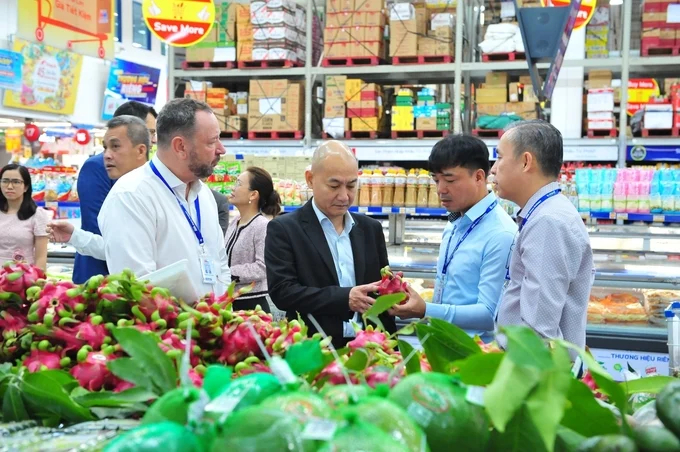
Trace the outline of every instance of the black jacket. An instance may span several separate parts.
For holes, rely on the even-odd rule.
[[[229,203],[228,199],[225,195],[221,193],[211,189],[217,205],[220,225],[224,235],[225,235],[229,225]]]
[[[343,337],[343,322],[352,318],[353,313],[349,308],[349,293],[351,288],[340,287],[332,256],[322,228],[310,202],[294,212],[277,217],[269,223],[265,244],[265,259],[269,294],[274,304],[280,309],[286,311],[288,319],[294,319],[299,313],[312,334],[316,331],[306,315],[312,313],[327,335],[332,336],[335,347],[342,347],[349,341]],[[380,281],[380,268],[388,265],[387,251],[382,227],[379,222],[363,215],[352,214],[355,224],[350,233],[354,261],[356,285],[362,285]],[[394,318],[384,313],[379,317],[390,334],[396,330]]]

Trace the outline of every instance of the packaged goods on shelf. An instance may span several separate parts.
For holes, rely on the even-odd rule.
[[[668,103],[649,103],[644,106],[643,125],[644,129],[656,129],[661,130],[672,129],[674,125],[673,108],[672,104]]]
[[[593,130],[599,130],[612,129],[616,126],[614,114],[614,91],[610,88],[588,90],[586,105],[587,117],[587,128]]]
[[[427,19],[428,15],[427,10],[420,5],[415,5],[408,3],[396,3],[391,6],[389,10],[390,28],[390,38],[389,57],[402,56],[418,56],[418,44],[419,36],[425,35],[427,30]]]
[[[499,24],[493,24],[488,26],[484,35],[484,39],[479,45],[481,51],[485,54],[520,52],[524,52],[524,47],[519,26],[515,23],[501,23]]]
[[[29,168],[31,174],[32,188],[32,196],[35,201],[40,202],[78,202],[79,199],[76,186],[77,174],[77,170],[71,167],[55,166],[45,166],[39,169]]]
[[[392,106],[391,119],[391,131],[410,131],[414,130],[414,119],[415,121],[413,102],[414,104],[413,93],[411,89],[401,88],[398,92],[394,105]]]
[[[191,46],[186,49],[186,62],[223,62],[236,61],[236,34],[237,4],[232,2],[222,1],[215,1],[215,21],[211,30],[201,42]]]
[[[224,155],[215,168],[212,175],[206,181],[207,185],[212,189],[228,196],[230,195],[233,190],[237,179],[243,169],[241,163],[233,158],[232,156]]]
[[[250,167],[259,167],[268,171],[273,178],[280,179],[304,180],[307,167],[311,164],[311,157],[272,157],[246,156],[243,165],[244,170]]]
[[[586,54],[587,58],[609,58],[609,36],[610,30],[609,7],[597,7],[594,12],[593,15],[586,28]]]
[[[299,131],[303,129],[304,87],[302,82],[280,79],[275,80],[250,80],[249,87],[248,124],[249,132],[258,131],[266,132],[273,131]]]
[[[428,56],[454,56],[454,15],[450,13],[437,13],[431,15],[430,22],[426,36],[418,36],[418,51],[417,55]]]
[[[333,136],[337,136],[338,129],[342,128],[343,132],[349,130],[359,132],[378,132],[386,129],[386,125],[383,104],[383,94],[381,86],[373,83],[367,83],[359,79],[352,79],[342,76],[326,76],[326,85],[324,115],[324,131]],[[345,117],[350,118],[350,122],[334,120]]]
[[[212,88],[212,82],[192,81],[187,81],[185,84],[184,98],[190,98],[204,102],[208,101],[207,100],[207,92],[209,88]]]
[[[595,324],[609,323],[620,324],[637,324],[642,325],[647,324],[651,321],[649,315],[645,308],[645,299],[644,295],[641,291],[629,290],[617,290],[614,294],[607,290],[594,288],[591,293],[588,305],[588,323]]]
[[[385,59],[385,41],[384,37],[386,21],[381,2],[368,2],[348,0],[344,1],[329,0],[326,5],[326,27],[324,33],[324,58],[373,58]]]

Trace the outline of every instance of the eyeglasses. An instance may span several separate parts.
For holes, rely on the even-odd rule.
[[[4,179],[0,179],[0,184],[4,186],[9,186],[10,184],[13,186],[19,186],[24,184],[23,180],[17,179],[6,179],[2,178]]]

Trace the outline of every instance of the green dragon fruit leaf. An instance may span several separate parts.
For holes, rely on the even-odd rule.
[[[327,363],[326,359],[322,352],[319,338],[300,342],[289,347],[285,355],[285,360],[289,365],[295,375],[300,376],[304,374],[317,372],[324,368]]]
[[[402,340],[398,340],[398,346],[401,353],[404,358],[404,360],[408,359],[408,362],[405,361],[405,366],[407,375],[417,373],[421,371],[419,356],[417,353],[413,354],[414,350],[410,343]]]
[[[367,352],[363,349],[356,349],[352,354],[345,364],[346,368],[353,371],[360,371],[364,370],[368,366],[369,358]]]
[[[75,397],[73,391],[71,394],[75,401],[86,407],[125,407],[133,404],[142,403],[157,399],[158,395],[144,388],[138,387],[134,387],[117,393],[109,391],[89,392]]]
[[[379,315],[385,312],[395,305],[406,299],[406,293],[397,293],[380,296],[376,299],[373,305],[363,314],[364,324],[366,324],[366,320],[369,320],[379,325],[381,324],[378,318]]]
[[[10,382],[7,386],[2,401],[2,420],[5,422],[17,422],[30,419],[29,415],[22,399],[20,383],[16,382]]]

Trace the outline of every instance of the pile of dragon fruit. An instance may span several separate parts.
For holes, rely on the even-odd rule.
[[[117,377],[108,369],[107,362],[126,356],[110,332],[116,327],[132,327],[155,337],[160,348],[177,363],[186,348],[187,330],[191,328],[190,378],[200,388],[206,366],[216,363],[231,365],[238,376],[258,372],[271,372],[266,363],[267,356],[283,356],[291,345],[307,339],[307,327],[301,319],[274,321],[272,315],[260,310],[232,311],[232,301],[240,295],[231,288],[224,296],[207,295],[191,306],[174,298],[165,288],[153,287],[128,271],[115,275],[94,277],[82,285],[61,281],[49,281],[39,268],[20,263],[9,263],[0,269],[0,362],[9,362],[33,372],[50,369],[65,369],[88,391],[111,390],[118,392],[131,388],[132,384]],[[353,383],[364,382],[372,386],[389,381],[392,386],[404,375],[402,354],[395,350],[396,342],[382,332],[369,328],[359,332],[347,349],[338,351],[342,362],[348,363],[360,349],[361,366],[349,377]],[[347,376],[334,360],[315,377],[316,384],[347,384]],[[427,371],[430,367],[424,356],[416,352],[422,368]],[[323,338],[316,334],[327,354],[330,338]]]

